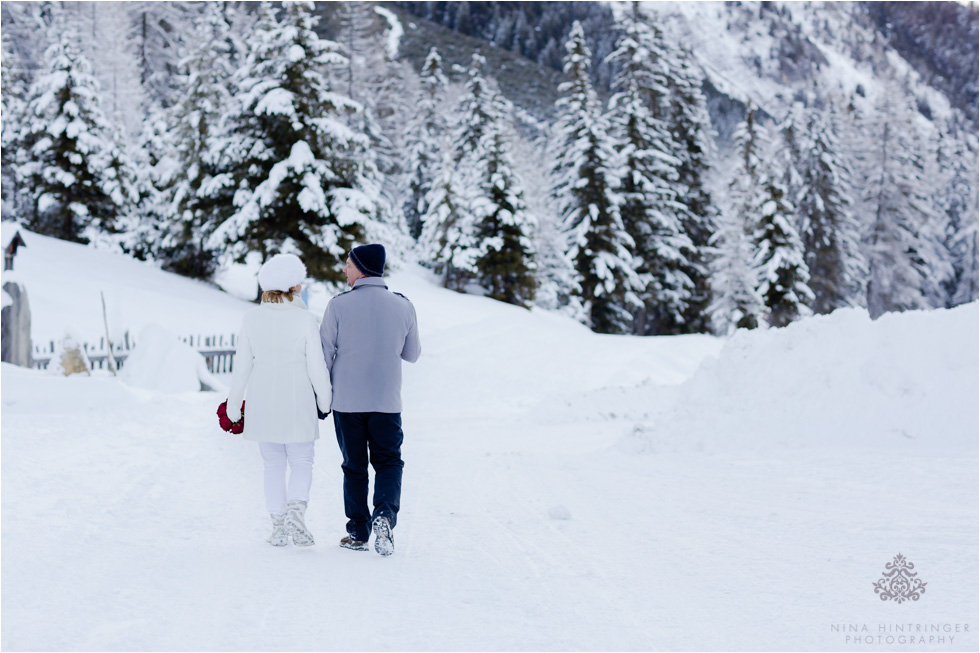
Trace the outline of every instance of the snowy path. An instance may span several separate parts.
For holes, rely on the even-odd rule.
[[[339,549],[344,526],[339,453],[328,423],[319,442],[308,522],[318,544],[308,550],[269,547],[257,447],[216,428],[217,393],[162,394],[132,388],[106,376],[64,379],[2,365],[2,650],[978,650],[977,306],[876,322],[848,313],[732,340],[716,359],[723,342],[707,337],[636,339],[597,336],[561,318],[440,291],[407,276],[397,281],[423,314],[423,359],[406,370],[403,505],[393,558]],[[968,624],[969,629],[930,643],[849,643],[835,626],[898,624]],[[907,555],[928,585],[919,602],[880,602],[871,587],[898,553]]]
[[[977,541],[976,503],[947,501],[976,491],[976,458],[825,451],[748,458],[691,453],[636,457],[613,446],[624,430],[619,421],[555,424],[545,432],[511,423],[502,439],[492,423],[462,428],[407,416],[405,498],[394,558],[345,551],[334,545],[343,532],[339,456],[329,436],[320,441],[309,523],[319,541],[311,550],[276,550],[264,543],[260,461],[253,444],[215,432],[211,422],[216,396],[141,397],[106,378],[82,381],[95,389],[89,411],[57,414],[73,397],[49,397],[51,410],[3,415],[3,649],[145,650],[504,650],[795,649],[848,649],[830,624],[892,621],[895,605],[879,605],[869,588],[893,553],[927,549],[932,563],[928,580],[957,579],[952,587],[933,582],[928,602],[912,606],[921,622],[968,620],[975,591]],[[555,451],[521,452],[517,443],[545,436]],[[581,451],[559,451],[566,434]]]

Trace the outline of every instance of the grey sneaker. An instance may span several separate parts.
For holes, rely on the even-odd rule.
[[[340,540],[340,547],[346,548],[357,551],[368,551],[368,545],[367,541],[354,540],[348,535]]]
[[[392,528],[388,519],[383,516],[379,516],[374,519],[372,529],[375,536],[375,542],[374,547],[376,552],[380,555],[385,556],[391,556],[394,552],[394,545]]]

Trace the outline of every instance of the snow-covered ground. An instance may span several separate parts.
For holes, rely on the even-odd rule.
[[[68,378],[2,365],[2,649],[11,650],[978,650],[978,306],[887,316],[873,323],[858,309],[808,319],[781,330],[740,333],[727,341],[705,336],[642,338],[599,336],[564,318],[439,289],[420,270],[406,269],[390,278],[390,286],[414,300],[420,320],[424,356],[405,372],[405,478],[396,554],[388,559],[338,548],[344,529],[340,459],[329,422],[321,430],[308,523],[318,542],[312,549],[270,548],[256,445],[220,431],[213,411],[223,398],[215,393],[166,394],[128,386],[104,373]],[[235,332],[247,303],[218,291],[112,255],[28,234],[15,264],[27,290],[39,338],[68,326],[85,333],[102,329],[97,287],[113,298],[115,327],[133,332],[154,321],[177,333]],[[872,587],[898,553],[905,555],[927,586],[918,601],[882,602]]]

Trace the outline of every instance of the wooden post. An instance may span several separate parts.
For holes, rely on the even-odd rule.
[[[104,296],[104,292],[100,291],[100,295],[102,300],[103,315],[106,334],[105,337],[107,345],[107,351],[106,364],[111,374],[115,377],[116,371],[116,366],[112,351],[112,347],[107,320],[106,307]]]

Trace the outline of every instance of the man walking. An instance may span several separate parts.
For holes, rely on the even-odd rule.
[[[326,308],[320,330],[322,348],[333,386],[332,407],[337,438],[343,456],[344,498],[348,535],[340,541],[341,547],[366,551],[370,532],[375,534],[375,552],[387,556],[394,552],[393,530],[399,510],[403,464],[400,449],[403,439],[401,424],[401,361],[416,362],[421,352],[415,308],[406,297],[389,291],[383,279],[385,251],[381,244],[370,244],[353,248],[343,270],[351,289],[333,298]],[[368,507],[368,462],[375,470],[373,512]]]

